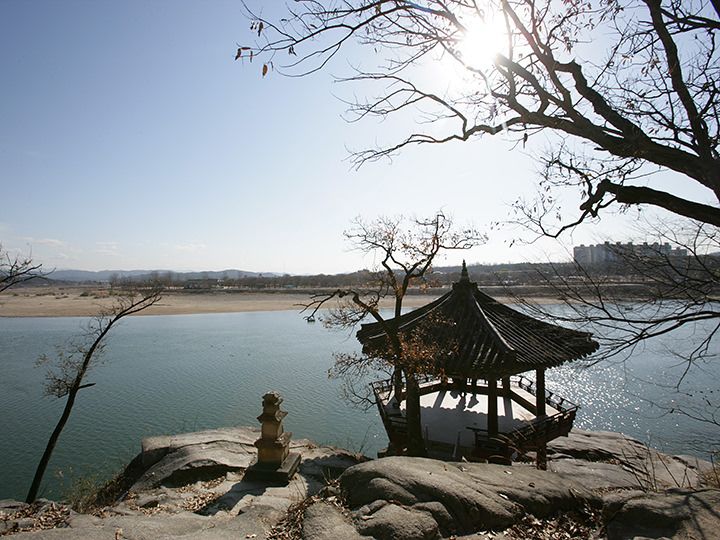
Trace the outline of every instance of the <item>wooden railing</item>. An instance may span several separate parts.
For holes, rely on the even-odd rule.
[[[475,456],[485,459],[491,456],[500,456],[508,458],[515,451],[520,453],[535,449],[551,440],[561,436],[567,436],[573,425],[577,408],[577,407],[549,416],[539,418],[524,426],[508,433],[491,436],[486,429],[471,427],[466,428],[474,432],[475,440]]]
[[[388,380],[375,381],[370,383],[371,388],[377,400],[380,396],[380,393],[385,392],[390,392],[393,388],[392,379],[386,379]]]
[[[407,439],[407,418],[400,409],[397,401],[393,402],[388,398],[394,392],[394,385],[392,379],[388,379],[369,383],[373,392],[380,416],[391,443],[397,448],[401,448],[405,446]],[[417,382],[421,385],[420,390],[421,395],[436,391],[442,387],[442,381],[436,377],[430,376],[419,376]]]
[[[511,442],[505,435],[501,434],[494,436],[490,436],[488,430],[469,426],[466,428],[474,432],[474,447],[472,453],[473,458],[493,462],[510,463],[513,451]]]
[[[579,407],[563,397],[556,396],[553,392],[545,390],[545,403],[550,406],[559,411],[568,411]],[[519,387],[532,395],[537,397],[537,391],[535,381],[521,375],[511,377],[511,380]]]
[[[508,437],[518,450],[528,450],[533,449],[542,444],[561,436],[567,436],[573,425],[576,414],[577,406],[560,412],[554,415],[538,418],[527,425],[517,429],[509,434]]]

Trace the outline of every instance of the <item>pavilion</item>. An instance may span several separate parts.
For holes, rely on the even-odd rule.
[[[510,461],[517,453],[536,452],[538,467],[544,468],[546,463],[546,443],[554,438],[567,435],[573,424],[577,406],[545,389],[545,370],[587,356],[599,348],[589,333],[569,329],[537,320],[498,302],[482,292],[470,281],[464,261],[461,276],[451,291],[425,306],[387,321],[384,328],[380,323],[364,324],[356,334],[365,352],[379,357],[390,350],[385,328],[395,329],[400,337],[410,337],[415,333],[446,353],[438,355],[437,365],[420,382],[421,419],[426,447],[430,456],[460,459]],[[395,397],[392,380],[372,383],[376,402],[390,441],[388,453],[402,452],[407,440],[404,392]],[[535,381],[519,374],[535,371]]]

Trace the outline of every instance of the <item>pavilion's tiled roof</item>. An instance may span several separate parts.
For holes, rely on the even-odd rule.
[[[470,282],[464,266],[463,275],[450,292],[425,306],[388,321],[389,326],[396,327],[401,335],[408,335],[415,329],[426,334],[435,345],[453,351],[445,357],[443,368],[447,376],[475,378],[500,378],[540,368],[547,368],[584,357],[597,350],[599,344],[591,338],[591,334],[573,330],[537,320],[500,303],[479,290],[475,284]],[[380,323],[363,324],[357,335],[365,352],[380,355],[388,348],[386,334]],[[431,321],[442,321],[438,325]]]

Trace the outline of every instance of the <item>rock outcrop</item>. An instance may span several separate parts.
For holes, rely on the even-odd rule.
[[[108,539],[159,540],[181,538],[196,539],[267,538],[271,528],[285,516],[289,507],[317,493],[346,469],[364,459],[337,448],[316,445],[308,440],[299,439],[291,441],[291,450],[302,454],[301,468],[289,484],[283,485],[244,481],[243,474],[257,453],[254,442],[259,437],[259,429],[240,427],[161,437],[154,437],[143,440],[141,453],[126,472],[131,485],[120,501],[110,507],[99,509],[92,515],[78,514],[65,508],[66,517],[57,528],[41,530],[43,524],[33,518],[32,509],[23,503],[8,502],[0,506],[0,527],[4,526],[5,534],[18,531],[13,538],[54,539]]]
[[[645,492],[633,491],[616,493],[606,497],[603,511],[607,529],[607,537],[613,539],[638,538],[669,538],[704,539],[720,538],[720,489],[671,489],[663,492]]]
[[[55,528],[30,532],[21,531],[42,528],[35,508],[19,503],[0,503],[0,534],[13,534],[20,539],[151,539],[300,538],[315,540],[376,538],[398,540],[452,538],[538,538],[544,527],[567,527],[567,538],[715,538],[720,530],[720,490],[701,486],[707,463],[693,458],[665,455],[615,433],[574,432],[549,446],[549,471],[540,471],[525,463],[509,466],[473,463],[448,463],[429,459],[398,457],[369,460],[335,448],[318,446],[306,440],[294,440],[290,449],[303,455],[299,472],[286,486],[246,480],[243,475],[256,452],[257,429],[234,428],[143,440],[143,451],[125,473],[129,488],[119,501],[90,515],[73,513],[69,508],[45,501],[44,512],[55,519]]]
[[[701,479],[711,468],[711,463],[691,456],[680,456],[664,454],[620,433],[573,430],[568,437],[557,438],[548,445],[548,453],[552,461],[549,469],[555,472],[570,473],[577,479],[581,479],[584,485],[595,488],[637,488],[653,491],[666,488],[699,486]]]

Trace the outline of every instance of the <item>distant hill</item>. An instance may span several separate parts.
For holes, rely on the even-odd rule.
[[[105,282],[109,280],[111,276],[116,274],[122,277],[133,277],[150,273],[150,271],[144,270],[117,271],[113,270],[93,271],[77,270],[69,269],[67,270],[55,270],[48,275],[49,279],[60,281],[71,281],[79,282],[88,281]]]
[[[141,280],[149,279],[155,275],[164,276],[171,274],[174,280],[181,281],[196,279],[237,279],[262,276],[273,277],[281,275],[273,272],[261,273],[232,269],[217,271],[189,272],[180,272],[165,270],[113,270],[91,271],[67,269],[54,271],[47,277],[54,281],[77,282],[108,282],[114,277]]]
[[[91,271],[69,269],[65,270],[56,270],[47,276],[51,282],[79,283],[83,282],[106,283],[115,278],[137,281],[148,281],[155,277],[165,278],[170,276],[173,282],[183,282],[193,280],[251,280],[261,282],[281,280],[298,284],[309,282],[316,286],[322,282],[326,285],[338,286],[368,281],[367,270],[330,275],[324,274],[291,275],[272,272],[253,272],[234,269],[215,271],[182,272],[167,270],[113,270]],[[530,263],[507,263],[490,265],[469,265],[472,278],[480,279],[484,276],[491,276],[498,272],[526,272],[543,266]],[[430,275],[450,284],[450,280],[459,276],[461,266],[436,266]]]

